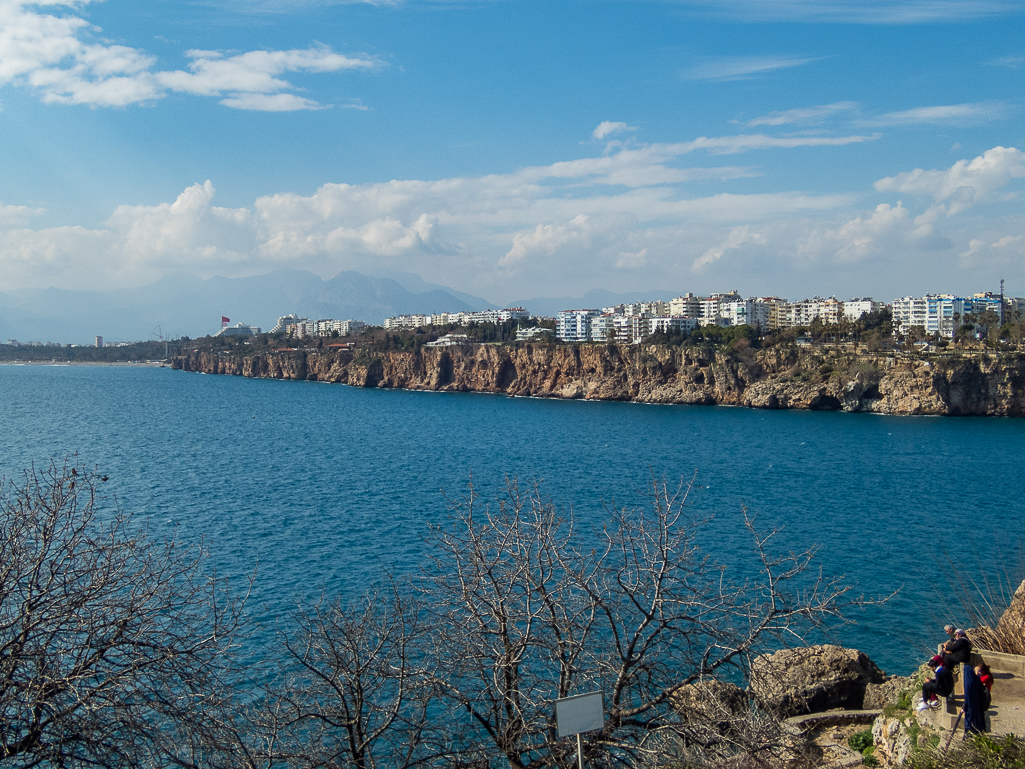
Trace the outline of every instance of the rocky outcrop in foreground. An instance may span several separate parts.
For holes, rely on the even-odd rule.
[[[242,355],[193,352],[172,358],[172,366],[178,370],[268,378],[334,382],[363,387],[403,388],[416,390],[489,392],[524,396],[629,401],[666,404],[731,405],[773,409],[837,410],[902,415],[1025,415],[1025,356],[955,358],[929,362],[825,350],[785,349],[715,351],[703,348],[604,344],[568,345],[530,344],[519,346],[490,344],[402,351],[301,350]]]
[[[823,712],[835,709],[862,710],[881,708],[891,694],[887,675],[861,651],[833,645],[818,645],[793,649],[786,649],[757,657],[753,662],[750,677],[750,692],[761,708],[784,717]]]

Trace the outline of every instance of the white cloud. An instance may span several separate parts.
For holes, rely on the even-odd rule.
[[[960,160],[945,170],[929,170],[917,169],[881,179],[874,183],[875,189],[880,192],[891,191],[932,197],[947,215],[951,216],[989,198],[993,192],[1006,186],[1014,178],[1025,178],[1025,155],[1018,149],[997,146],[970,161]]]
[[[986,65],[997,66],[1015,70],[1025,68],[1025,56],[1004,56],[984,62]]]
[[[249,261],[257,244],[251,213],[246,209],[226,209],[210,205],[216,191],[208,179],[203,185],[196,184],[183,191],[173,203],[153,206],[119,206],[105,224],[117,236],[122,264],[151,268],[162,259],[172,258],[182,266],[195,266],[213,262],[223,264]]]
[[[951,125],[962,126],[988,123],[1003,119],[1011,113],[1010,106],[1002,102],[979,102],[950,105],[920,107],[907,110],[888,113],[875,117],[861,119],[859,124],[874,127],[920,125],[924,124],[935,125]]]
[[[1008,117],[1014,110],[1008,103],[996,101],[980,102],[921,107],[873,116],[860,116],[853,121],[855,125],[866,127],[893,127],[923,125],[969,126],[994,122]],[[746,122],[748,127],[786,125],[790,124],[811,126],[818,125],[834,117],[849,114],[853,117],[859,112],[859,103],[851,101],[844,101],[830,104],[772,112]]]
[[[751,173],[739,168],[687,168],[680,164],[691,155],[740,145],[754,150],[777,145],[748,137],[716,137],[677,144],[636,145],[605,154],[485,176],[359,184],[326,183],[310,195],[283,193],[259,198],[243,208],[217,207],[213,183],[194,184],[167,204],[118,206],[100,229],[57,227],[33,231],[24,227],[39,210],[17,205],[0,206],[0,271],[9,287],[51,285],[75,288],[138,285],[179,269],[205,276],[258,274],[281,266],[300,267],[329,277],[344,269],[401,269],[425,273],[440,281],[485,295],[532,285],[539,292],[611,285],[675,285],[697,274],[718,279],[743,270],[802,269],[818,263],[863,266],[873,260],[892,264],[938,254],[956,263],[957,251],[949,242],[968,243],[969,237],[948,214],[967,183],[974,186],[967,198],[975,205],[999,201],[1002,184],[1022,170],[1016,149],[995,148],[974,161],[964,160],[944,171],[911,171],[879,181],[876,192],[902,191],[927,198],[915,211],[898,201],[878,202],[861,214],[859,199],[852,194],[811,194],[784,191],[743,194],[728,192],[729,179]],[[1018,253],[1023,226],[1006,218],[986,225],[994,234],[981,239],[976,216],[969,236],[984,240],[987,255]],[[725,179],[722,191],[705,195],[689,194],[689,179]]]
[[[69,11],[61,15],[39,12],[40,7],[76,8],[93,0],[40,0],[3,0],[0,4],[0,84],[16,84],[37,91],[44,102],[117,107],[163,99],[169,91],[222,98],[221,103],[233,108],[281,111],[319,107],[315,101],[288,93],[296,88],[281,75],[292,72],[319,73],[374,69],[379,62],[365,56],[344,56],[324,46],[284,51],[252,51],[229,56],[217,51],[188,51],[188,70],[155,71],[156,58],[137,48],[91,41],[101,31]]]
[[[963,267],[964,266],[970,266],[974,259],[973,257],[981,251],[986,245],[985,241],[972,238],[969,243],[969,248],[965,251],[959,253],[959,259]]]
[[[618,269],[636,269],[645,266],[648,262],[647,258],[648,248],[644,248],[636,252],[620,252],[618,257],[613,266]]]
[[[870,24],[915,24],[952,21],[991,17],[1021,15],[1021,6],[1013,0],[860,0],[856,2],[836,2],[832,0],[677,0],[681,5],[694,7],[716,15],[743,22],[788,21]]]
[[[932,198],[933,203],[915,217],[899,200],[895,206],[881,202],[870,215],[860,215],[834,228],[815,228],[801,240],[798,251],[803,258],[813,260],[825,257],[837,262],[860,262],[889,255],[952,250],[951,239],[941,230],[954,216],[983,203],[998,202],[1000,198],[996,193],[1017,178],[1025,178],[1025,156],[1015,148],[996,147],[971,160],[961,160],[944,170],[915,170],[878,180],[873,186],[879,192],[895,192]],[[978,264],[978,257],[1017,243],[1018,236],[1005,236],[990,243],[980,238],[971,238],[967,249],[957,254],[959,267],[964,268]]]
[[[761,125],[772,126],[778,126],[788,124],[817,125],[838,114],[857,111],[859,103],[851,101],[844,101],[831,104],[773,112],[763,116],[752,119],[747,123],[748,127],[756,127]]]
[[[592,131],[592,136],[596,139],[602,139],[611,134],[624,132],[637,131],[636,127],[630,126],[624,122],[603,121]]]
[[[256,111],[278,112],[322,109],[323,106],[312,100],[286,93],[269,94],[249,93],[244,93],[222,99],[220,103],[231,108]]]
[[[789,69],[819,60],[819,58],[803,58],[768,56],[746,56],[744,57],[729,57],[712,60],[693,66],[684,72],[684,78],[695,80],[724,81],[746,79],[783,69]]]
[[[1019,234],[1018,236],[1004,236],[992,242],[979,238],[970,239],[968,249],[959,253],[958,258],[959,266],[967,269],[976,268],[984,263],[1006,265],[1013,258],[1025,255],[1025,238]]]
[[[721,259],[727,252],[735,250],[746,244],[764,245],[767,241],[764,235],[752,232],[749,225],[744,225],[733,228],[725,239],[718,245],[705,251],[701,256],[694,260],[692,267],[695,272],[700,272]]]
[[[813,231],[800,243],[799,250],[804,254],[824,254],[838,262],[858,262],[891,249],[909,233],[910,212],[898,201],[895,207],[885,203],[877,205],[874,211],[868,216],[860,215],[833,229],[827,229],[823,232]]]
[[[275,94],[292,87],[278,76],[288,72],[331,72],[355,69],[372,69],[375,65],[373,61],[363,58],[351,58],[335,53],[324,46],[303,50],[275,51],[253,51],[228,57],[216,51],[189,51],[185,53],[191,60],[187,71],[161,72],[156,77],[167,89],[195,95],[218,96],[225,93],[248,94]]]
[[[590,217],[581,213],[566,225],[538,225],[533,231],[516,233],[513,237],[512,247],[499,262],[499,266],[508,267],[533,255],[543,255],[552,256],[560,249],[570,245],[586,247],[590,245],[592,230]]]
[[[34,217],[43,214],[44,210],[40,208],[32,208],[25,206],[5,205],[0,202],[0,227],[12,227],[23,226]]]
[[[760,134],[719,137],[700,137],[692,141],[675,145],[671,145],[678,154],[686,154],[701,149],[707,150],[713,154],[733,154],[756,149],[838,146],[874,141],[880,138],[882,134],[876,133],[871,135],[855,135],[836,137],[814,136],[799,136],[777,137]]]

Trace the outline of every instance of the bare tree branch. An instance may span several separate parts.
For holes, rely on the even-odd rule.
[[[228,724],[232,689],[226,682],[245,595],[234,597],[201,570],[202,552],[170,541],[155,541],[134,529],[128,516],[115,504],[103,509],[97,487],[103,480],[69,460],[40,472],[28,471],[21,486],[4,485],[0,507],[0,761],[11,760],[21,766],[214,766],[231,740]]]

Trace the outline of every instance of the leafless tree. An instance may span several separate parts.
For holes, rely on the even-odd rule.
[[[20,485],[6,484],[0,497],[0,765],[65,767],[213,766],[232,763],[228,659],[239,623],[242,601],[233,598],[202,570],[201,552],[170,541],[156,540],[137,530],[122,509],[96,492],[105,479],[68,461],[40,471],[28,471]]]
[[[692,485],[673,487],[653,479],[647,506],[638,509],[610,506],[607,526],[590,536],[582,536],[536,486],[524,490],[511,482],[507,498],[492,506],[482,504],[472,489],[455,507],[454,523],[433,530],[431,565],[421,585],[433,613],[430,655],[438,659],[437,692],[443,717],[433,725],[448,730],[448,743],[467,765],[491,766],[495,756],[516,769],[574,765],[575,741],[557,739],[553,700],[591,690],[603,691],[606,727],[585,736],[584,751],[591,765],[630,765],[666,756],[669,745],[757,756],[786,755],[786,735],[767,741],[764,729],[727,733],[699,728],[677,712],[675,697],[688,683],[717,678],[744,678],[750,659],[763,651],[800,643],[807,632],[841,620],[849,588],[809,572],[813,550],[777,557],[768,548],[777,532],[760,533],[745,510],[737,523],[750,534],[751,546],[747,554],[733,553],[752,567],[746,578],[704,554],[698,545],[702,524],[686,501]]]
[[[423,612],[414,595],[393,584],[387,590],[375,591],[347,604],[338,599],[295,614],[293,625],[281,641],[294,671],[271,689],[270,711],[265,711],[263,734],[288,735],[278,742],[277,755],[295,767],[354,767],[361,769],[410,767],[422,760],[428,747],[423,728],[431,698],[426,688],[433,675],[431,661],[422,656],[424,641]]]

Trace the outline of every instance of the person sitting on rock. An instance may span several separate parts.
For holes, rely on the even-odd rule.
[[[940,708],[940,703],[939,697],[948,697],[954,690],[954,681],[949,669],[944,665],[942,660],[937,661],[936,656],[927,663],[934,672],[935,677],[925,681],[922,690],[922,702],[917,709],[921,711],[927,708]]]
[[[963,629],[956,629],[954,640],[947,642],[944,646],[943,658],[945,667],[951,669],[954,665],[968,663],[971,655],[972,645],[966,633]]]

